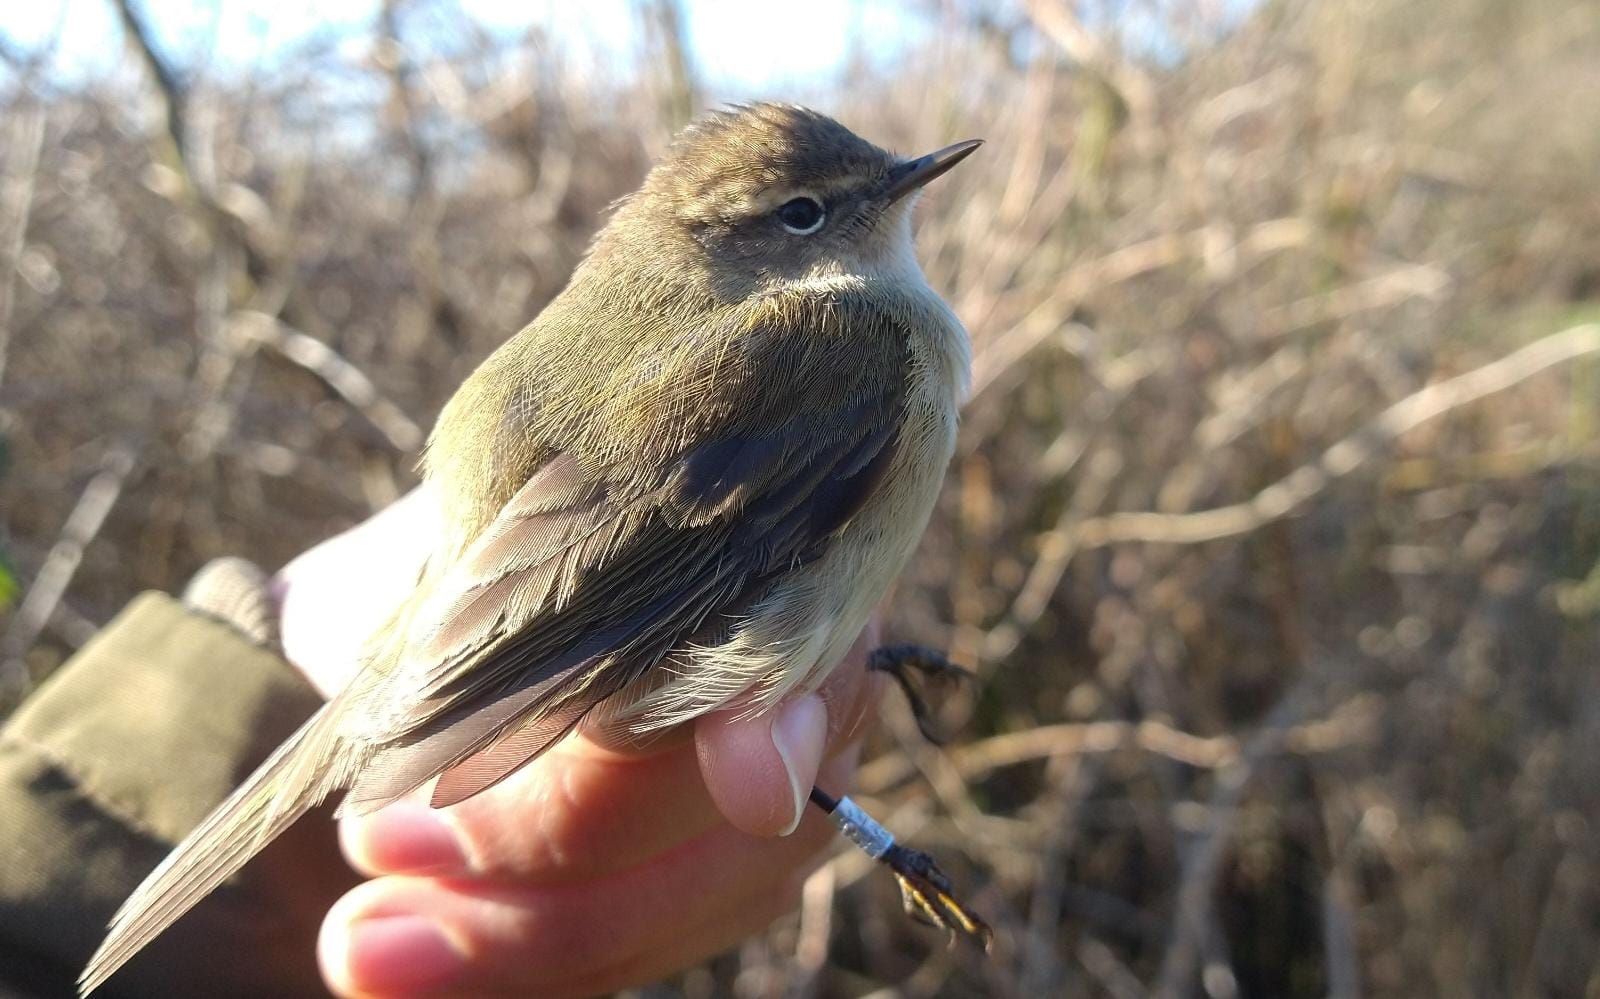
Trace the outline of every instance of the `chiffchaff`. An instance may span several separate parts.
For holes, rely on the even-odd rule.
[[[410,596],[370,642],[357,675],[183,841],[122,906],[80,982],[90,991],[309,808],[343,789],[342,813],[370,812],[434,780],[432,805],[455,804],[499,781],[584,722],[637,738],[730,705],[758,712],[817,687],[844,654],[923,533],[952,450],[970,353],[964,328],[926,282],[912,252],[910,196],[977,148],[971,140],[910,161],[885,152],[826,116],[799,107],[762,104],[713,113],[691,126],[609,221],[563,292],[469,376],[444,409],[427,445],[424,476],[439,497],[445,530]]]

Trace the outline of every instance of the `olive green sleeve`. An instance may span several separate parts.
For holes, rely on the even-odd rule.
[[[193,612],[165,594],[142,595],[33,694],[0,730],[0,993],[67,995],[114,910],[167,851],[320,704],[315,692],[283,660],[245,640],[228,625]],[[332,825],[323,812],[311,814],[111,980],[107,995],[299,995],[319,992],[313,945],[322,913],[356,878],[339,859]]]

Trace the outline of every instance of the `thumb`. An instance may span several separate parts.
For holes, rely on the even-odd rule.
[[[730,824],[742,831],[760,836],[786,835],[797,827],[823,758],[828,735],[828,711],[821,696],[809,694],[783,704],[777,711],[750,718],[739,711],[723,712],[702,718],[696,726],[695,741],[701,771],[711,798]]]
[[[833,765],[847,755],[853,762],[855,753],[845,751],[859,746],[863,729],[882,691],[881,675],[867,673],[868,652],[882,639],[879,623],[875,616],[857,637],[853,646],[816,692],[787,702],[775,710],[752,717],[746,705],[700,717],[694,727],[700,772],[713,803],[731,825],[744,832],[762,836],[785,835],[794,830],[803,816],[820,767],[827,759],[830,781],[848,781],[855,768],[852,761],[836,773]]]

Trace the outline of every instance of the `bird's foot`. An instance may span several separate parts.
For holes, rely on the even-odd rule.
[[[987,952],[994,938],[991,928],[956,897],[950,881],[930,855],[896,843],[892,834],[847,797],[834,798],[814,786],[809,799],[833,819],[845,836],[893,873],[899,886],[905,912],[915,920],[948,931],[952,943],[963,934],[981,943]]]
[[[947,737],[933,727],[931,711],[920,684],[946,685],[958,682],[973,682],[976,678],[970,671],[951,662],[942,652],[915,644],[897,644],[880,647],[869,655],[867,666],[869,670],[885,673],[893,679],[903,692],[922,736],[935,745],[943,745]]]

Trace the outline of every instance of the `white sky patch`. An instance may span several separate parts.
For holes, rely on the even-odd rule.
[[[854,59],[881,68],[929,36],[934,28],[915,9],[887,0],[810,0],[804,3],[751,3],[740,0],[686,0],[684,13],[692,60],[712,99],[771,96],[786,87],[823,85],[838,77]],[[235,70],[271,59],[322,34],[359,40],[371,31],[378,7],[377,0],[144,0],[142,7],[163,51],[181,66],[203,72]],[[540,0],[510,4],[497,0],[458,0],[461,9],[492,32],[509,36],[539,28],[568,48],[576,62],[622,74],[635,64],[644,37],[636,6],[629,0],[593,0],[583,3]],[[57,37],[56,70],[70,74],[103,72],[123,62],[125,52],[117,19],[107,0],[8,0],[0,34],[29,51]],[[410,30],[427,31],[448,23],[448,17],[429,18],[426,4],[404,22]]]

